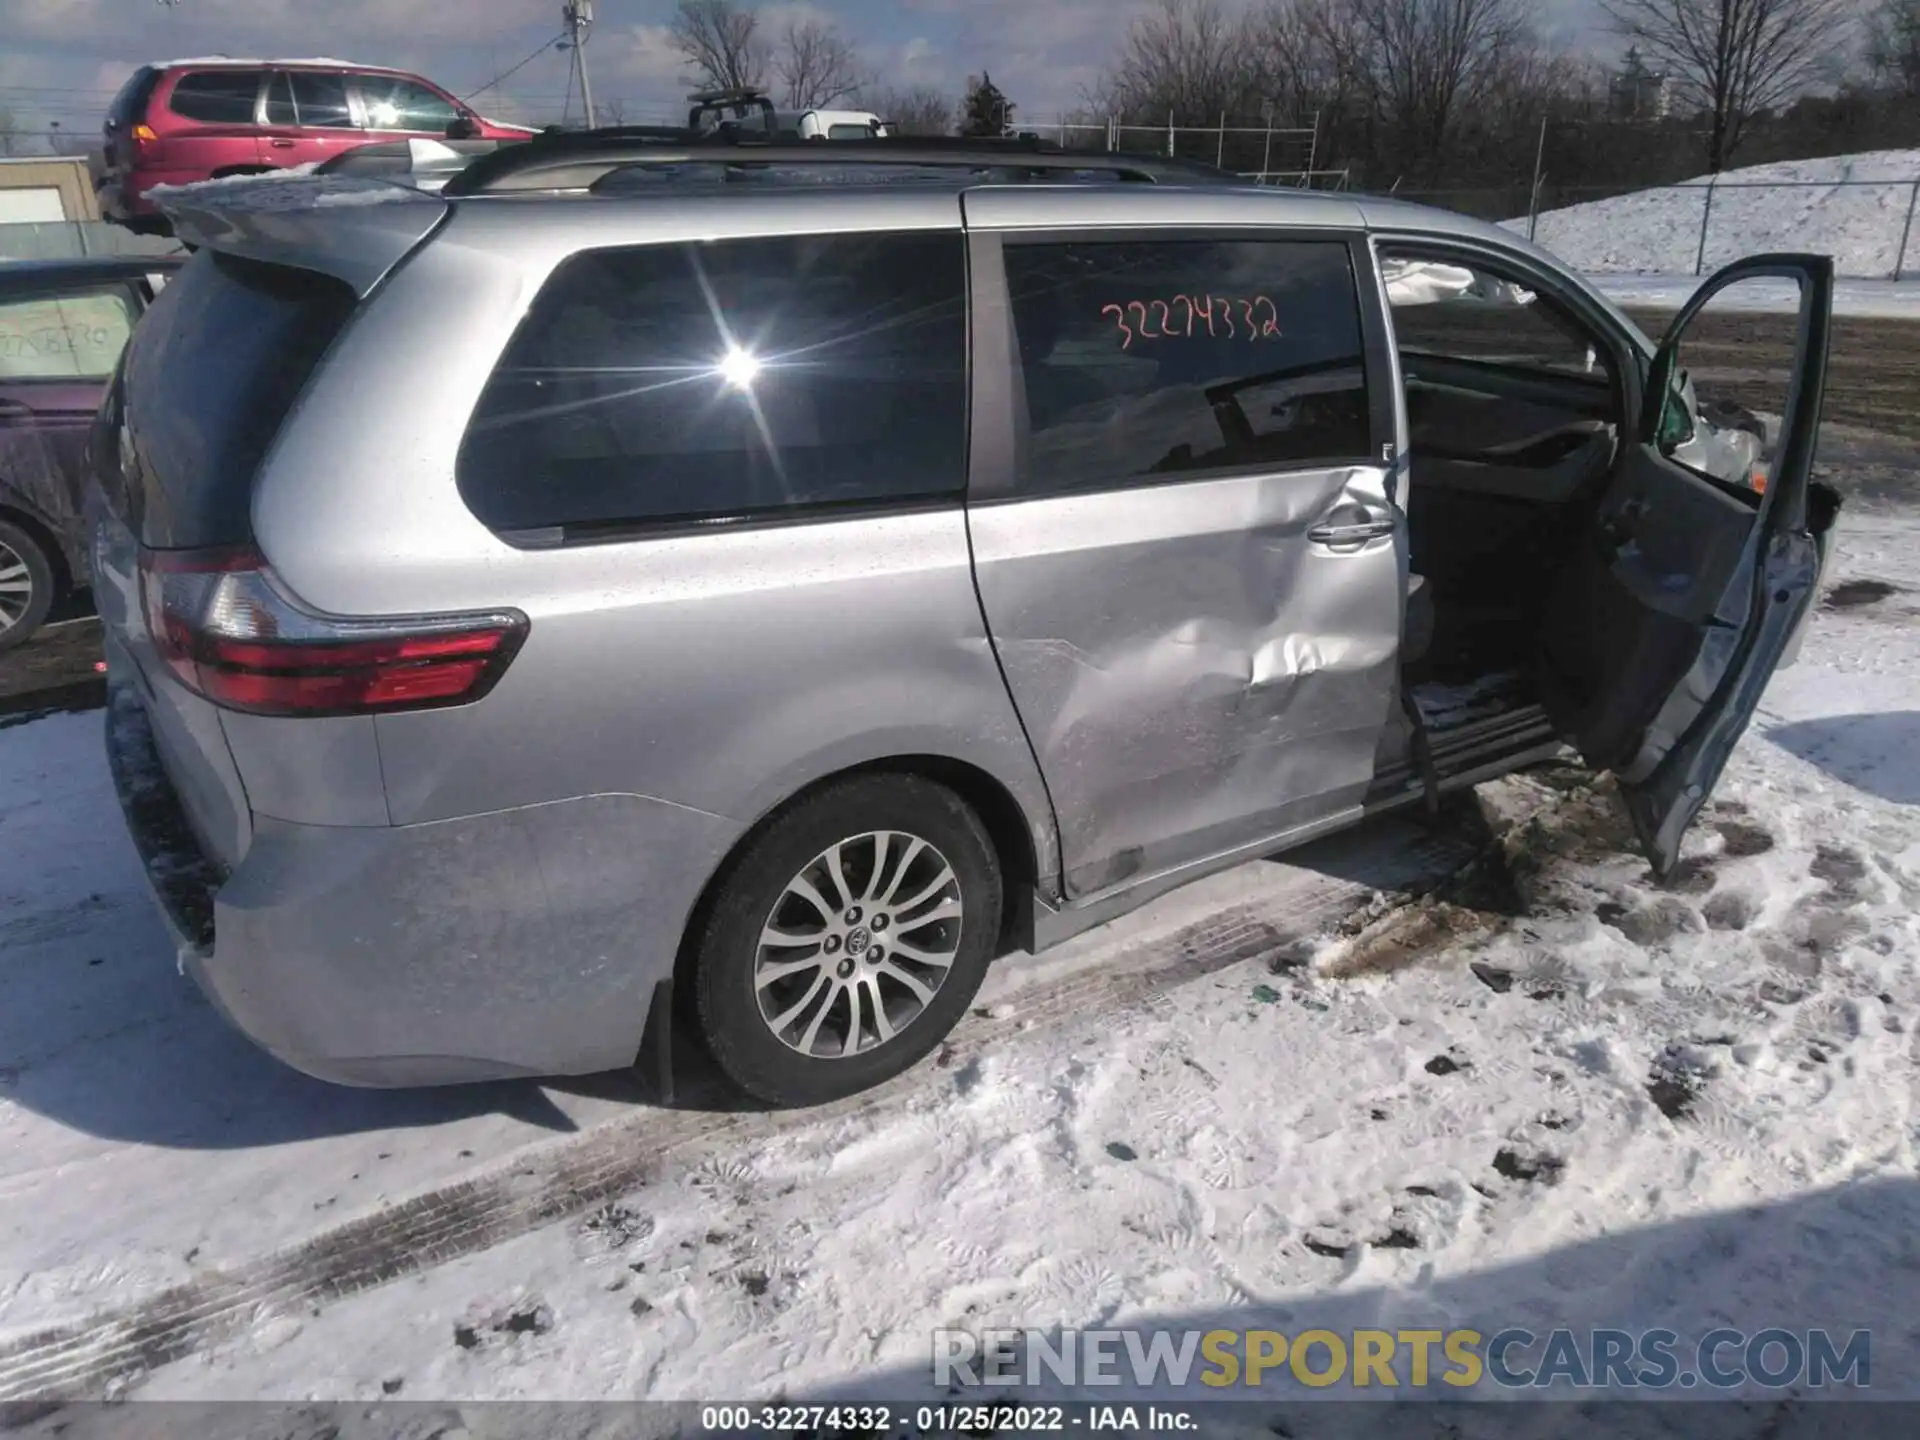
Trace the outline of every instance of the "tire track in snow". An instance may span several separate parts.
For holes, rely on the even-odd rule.
[[[952,1083],[945,1071],[926,1064],[873,1092],[798,1115],[782,1112],[724,1113],[646,1108],[578,1138],[541,1145],[492,1170],[383,1208],[254,1261],[212,1271],[149,1297],[74,1322],[0,1341],[0,1405],[45,1404],[123,1393],[147,1374],[274,1315],[307,1315],[332,1302],[488,1249],[606,1203],[697,1159],[693,1153],[749,1145],[795,1125],[856,1121],[900,1111],[904,1103]],[[1403,832],[1385,847],[1361,834],[1346,838],[1349,863],[1280,873],[1271,892],[1171,932],[1117,945],[1093,964],[1018,992],[1019,1020],[1033,1027],[1064,1025],[1146,1003],[1169,987],[1190,983],[1240,963],[1277,955],[1368,903],[1379,888],[1426,887],[1447,877],[1480,853],[1484,837],[1466,825],[1433,833]],[[958,1049],[983,1050],[1008,1028],[977,1013],[964,1020],[948,1042]]]

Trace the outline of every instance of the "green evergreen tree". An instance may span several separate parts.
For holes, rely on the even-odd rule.
[[[1002,137],[1013,133],[1012,117],[1015,107],[984,72],[977,82],[970,84],[964,103],[961,135],[969,137]]]

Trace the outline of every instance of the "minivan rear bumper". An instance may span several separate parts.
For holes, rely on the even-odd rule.
[[[282,1062],[320,1079],[363,1088],[438,1085],[523,1076],[589,1073],[631,1065],[640,1047],[656,986],[672,974],[681,932],[702,885],[742,829],[736,822],[639,796],[600,796],[401,828],[299,825],[256,816],[252,843],[230,875],[222,875],[197,845],[166,771],[138,690],[124,680],[111,686],[106,735],[110,765],[130,831],[178,948],[180,966],[229,1022]]]
[[[149,715],[133,683],[124,678],[110,678],[106,714],[106,748],[110,771],[130,834],[185,970],[192,959],[211,954],[214,935],[213,895],[221,880],[217,866],[204,854],[163,765]]]
[[[162,213],[159,205],[149,194],[153,188],[165,185],[179,186],[205,181],[208,177],[207,170],[196,169],[151,169],[123,171],[102,176],[96,185],[96,199],[104,218],[113,221],[157,217]]]

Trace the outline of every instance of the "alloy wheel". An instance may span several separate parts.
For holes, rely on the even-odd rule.
[[[26,559],[0,538],[0,633],[10,631],[27,615],[35,599],[34,579]]]
[[[763,923],[755,961],[754,984],[762,1020],[784,1046],[810,1058],[831,1059],[857,1056],[890,1042],[925,1012],[955,961],[961,942],[964,905],[959,882],[949,859],[927,840],[898,831],[873,831],[842,840],[819,854],[788,882]]]

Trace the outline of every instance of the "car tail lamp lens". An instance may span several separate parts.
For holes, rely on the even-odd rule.
[[[143,122],[134,125],[129,132],[135,145],[136,152],[144,156],[150,155],[154,147],[158,147],[160,136],[151,126]]]
[[[1749,478],[1750,487],[1760,494],[1766,493],[1768,482],[1768,476],[1766,467],[1764,463],[1756,462],[1751,468]]]
[[[357,715],[471,703],[493,688],[528,631],[525,617],[509,612],[365,620],[317,616],[286,597],[257,551],[236,549],[212,551],[142,551],[140,565],[144,616],[155,651],[182,683],[218,706],[254,714],[288,716]]]

